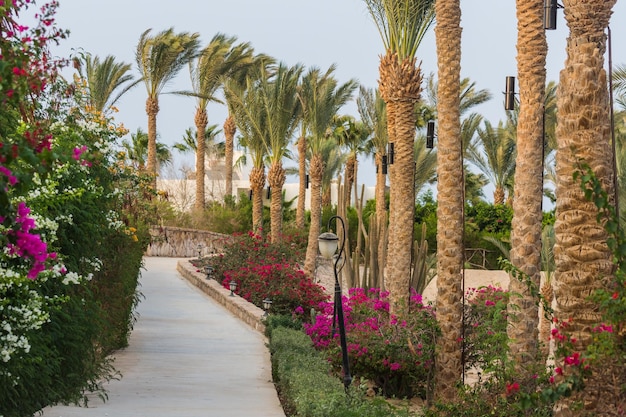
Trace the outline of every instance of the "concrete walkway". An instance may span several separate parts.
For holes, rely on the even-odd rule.
[[[139,318],[132,333],[128,347],[115,355],[114,367],[123,374],[121,380],[107,383],[108,399],[104,404],[96,395],[91,399],[88,408],[58,406],[43,410],[43,417],[149,417],[285,417],[271,379],[271,366],[265,337],[237,319],[223,307],[182,278],[176,271],[177,258],[161,258],[145,257],[146,271],[142,271],[140,290],[145,297],[138,306]]]

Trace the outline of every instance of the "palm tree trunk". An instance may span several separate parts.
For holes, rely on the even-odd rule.
[[[205,139],[206,127],[208,124],[208,119],[206,109],[197,108],[194,120],[196,127],[197,134],[196,141],[196,181],[195,208],[198,213],[201,213],[205,206],[205,160],[206,144]]]
[[[557,101],[558,114],[556,168],[556,212],[554,257],[556,265],[554,287],[557,318],[572,319],[566,329],[566,333],[576,338],[575,349],[582,351],[593,339],[592,329],[601,319],[597,306],[587,298],[597,289],[601,288],[614,272],[610,251],[606,244],[607,235],[601,224],[596,221],[597,209],[593,203],[586,200],[578,182],[573,180],[573,174],[581,160],[590,166],[608,194],[613,196],[613,183],[612,152],[610,146],[610,132],[607,75],[603,67],[606,47],[606,30],[615,0],[564,0],[565,16],[570,32],[567,42],[565,68],[561,71]],[[572,416],[569,406],[573,401],[584,401],[584,411],[594,415],[604,415],[601,408],[603,401],[591,392],[596,386],[609,381],[598,381],[593,379],[586,384],[586,391],[577,393],[559,405],[556,416]],[[605,372],[597,373],[607,377]]]
[[[385,195],[386,185],[386,174],[383,173],[382,164],[382,159],[383,151],[378,151],[375,156],[377,170],[376,177],[376,186],[375,190],[376,206],[376,218],[378,223],[377,228],[379,234],[378,249],[378,281],[382,283],[384,282],[385,263],[386,259],[387,239],[381,234],[388,222],[386,207]]]
[[[345,200],[346,206],[351,206],[351,196],[352,186],[355,182],[356,157],[355,155],[350,155],[346,161],[345,174],[344,185],[345,193]]]
[[[402,307],[407,305],[409,293],[412,258],[413,230],[415,206],[415,189],[414,185],[415,165],[414,153],[415,121],[414,102],[401,101],[396,104],[396,130],[394,168],[394,174],[390,189],[390,200],[394,203],[391,208],[393,228],[390,226],[388,255],[386,289],[390,292],[390,314],[399,314]]]
[[[503,205],[505,202],[505,193],[504,189],[500,186],[496,186],[494,192],[494,205]]]
[[[156,120],[159,110],[158,97],[149,97],[146,101],[146,111],[148,118],[148,150],[146,171],[154,176],[153,181],[153,186],[156,190],[157,164],[157,157],[156,159],[157,145],[156,139],[157,135],[157,125]]]
[[[421,71],[414,58],[399,61],[397,54],[387,53],[381,60],[379,68],[380,76],[379,87],[381,95],[387,106],[389,141],[394,143],[394,164],[390,172],[390,200],[389,239],[386,265],[387,269],[386,287],[389,292],[390,314],[399,314],[402,305],[407,306],[411,267],[415,202],[414,193],[415,162],[414,155],[415,123],[414,105],[419,100],[421,92]]]
[[[223,126],[225,138],[225,186],[224,197],[232,196],[233,192],[233,180],[234,138],[236,131],[236,124],[233,116],[229,114],[225,121]]]
[[[262,235],[263,206],[262,195],[265,182],[265,174],[264,167],[253,167],[250,173],[250,185],[252,192],[253,201],[252,216],[253,231],[257,234]]]
[[[517,127],[517,148],[513,210],[511,241],[511,262],[529,276],[534,285],[539,288],[541,277],[541,234],[542,230],[543,164],[536,163],[543,160],[543,148],[544,134],[543,130],[547,45],[545,31],[543,27],[543,0],[516,0],[518,25],[517,56],[520,106]],[[509,292],[521,296],[510,297],[508,312],[510,320],[507,330],[511,355],[518,371],[532,371],[526,368],[538,357],[538,332],[539,314],[537,302],[531,294],[527,285],[512,277],[510,281]]]
[[[456,385],[459,381],[463,372],[462,359],[462,315],[464,247],[463,243],[464,217],[464,177],[460,117],[460,99],[461,17],[460,0],[437,0],[435,8],[437,19],[435,30],[437,50],[439,83],[437,95],[438,109],[438,148],[437,152],[438,180],[437,197],[438,201],[437,218],[437,317],[442,332],[437,344],[435,397],[443,401],[450,401],[457,397]]]
[[[316,154],[311,158],[310,165],[310,180],[311,202],[310,206],[311,216],[311,221],[309,227],[308,241],[304,269],[306,276],[312,279],[314,278],[316,262],[318,250],[318,238],[320,233],[321,223],[321,187],[324,165],[321,155]]]
[[[306,188],[306,137],[301,136],[298,141],[298,150],[299,172],[299,189],[296,213],[296,225],[298,229],[303,230],[305,226],[305,210]]]
[[[271,191],[270,214],[271,243],[279,243],[282,238],[282,220],[283,216],[282,193],[283,186],[286,178],[286,174],[281,161],[277,161],[272,164],[268,173],[268,181]]]

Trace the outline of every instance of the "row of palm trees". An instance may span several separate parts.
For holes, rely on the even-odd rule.
[[[204,49],[199,49],[198,34],[174,33],[172,28],[152,36],[150,29],[142,34],[135,56],[147,91],[148,141],[147,170],[156,175],[156,119],[159,93],[184,65],[190,66],[193,91],[177,93],[195,97],[197,208],[204,206],[204,150],[208,120],[206,107],[209,101],[218,101],[221,89],[230,114],[224,124],[227,194],[232,193],[232,153],[236,131],[252,160],[253,226],[260,232],[262,192],[267,177],[272,192],[270,238],[280,240],[282,212],[281,191],[286,177],[282,161],[296,132],[300,180],[297,223],[304,227],[304,201],[307,154],[311,193],[311,221],[305,271],[313,274],[320,226],[322,183],[325,162],[322,151],[333,134],[349,149],[344,188],[351,190],[356,174],[356,157],[362,148],[375,155],[376,166],[382,168],[389,142],[394,145],[394,163],[389,165],[390,201],[388,217],[384,203],[386,179],[382,169],[377,171],[376,208],[378,221],[389,221],[389,240],[386,277],[393,311],[399,313],[408,296],[416,179],[437,180],[438,214],[437,311],[442,330],[437,361],[437,397],[453,399],[462,370],[460,342],[461,336],[464,205],[468,192],[462,179],[473,175],[464,164],[468,160],[483,170],[496,186],[496,202],[504,202],[507,188],[514,212],[511,261],[539,285],[543,183],[546,156],[552,155],[557,162],[554,177],[557,198],[556,297],[559,312],[579,319],[589,308],[582,296],[574,296],[568,291],[582,283],[590,288],[578,292],[583,295],[599,284],[599,273],[611,274],[610,259],[601,228],[595,223],[595,209],[584,199],[572,175],[580,159],[588,163],[611,191],[612,167],[606,163],[611,160],[606,83],[595,83],[595,91],[583,74],[591,70],[595,80],[607,80],[601,65],[606,39],[604,33],[614,1],[579,2],[570,0],[563,3],[577,13],[566,14],[571,33],[568,43],[568,59],[559,84],[545,84],[546,41],[542,23],[543,1],[518,0],[518,77],[520,88],[518,107],[505,122],[495,127],[468,109],[490,98],[488,94],[460,76],[461,37],[459,0],[364,0],[381,35],[385,52],[381,55],[378,91],[361,88],[357,100],[361,121],[338,117],[339,109],[352,98],[358,86],[354,80],[341,84],[334,78],[334,65],[326,70],[289,66],[262,55],[255,55],[250,45],[218,33]],[[511,351],[521,370],[536,356],[536,307],[527,289],[512,280],[511,290],[523,296],[512,300],[511,310],[521,311],[524,319],[510,327]],[[422,98],[422,74],[416,59],[417,48],[436,17],[438,83],[431,77],[426,84],[427,104]],[[415,140],[416,129],[433,117],[439,121],[437,154],[424,150],[422,136]],[[127,68],[106,59],[109,76],[121,84]],[[618,68],[615,87],[623,89],[623,68]],[[104,112],[107,103],[94,94],[94,101]],[[585,336],[584,319],[573,329]],[[423,176],[416,173],[416,159],[421,170],[431,166]],[[578,24],[584,17],[595,25]],[[581,347],[589,338],[578,337]]]

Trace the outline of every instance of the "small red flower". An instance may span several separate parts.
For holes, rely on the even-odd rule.
[[[515,393],[519,391],[520,387],[519,383],[518,382],[514,382],[510,384],[507,384],[506,387],[506,391],[507,395],[510,395]]]

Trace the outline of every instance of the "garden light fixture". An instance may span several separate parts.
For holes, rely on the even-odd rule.
[[[327,228],[330,230],[331,222],[336,219],[337,223],[341,222],[343,237],[340,249],[334,263],[335,290],[334,297],[333,322],[333,329],[336,320],[338,323],[341,349],[342,353],[343,371],[343,383],[347,391],[352,379],[350,372],[346,338],[342,301],[342,294],[341,287],[339,283],[338,272],[338,264],[342,258],[344,252],[345,240],[345,224],[343,219],[339,216],[335,215],[329,219]],[[320,254],[327,259],[332,259],[337,249],[339,239],[334,233],[326,232],[320,235],[318,239]]]
[[[263,299],[263,307],[265,311],[263,316],[266,317],[268,316],[269,309],[271,308],[272,301],[270,298],[266,297],[267,298]]]
[[[237,285],[236,281],[232,280],[229,283],[230,292],[230,296],[233,297],[235,296],[234,291],[236,290],[237,286]]]
[[[197,246],[198,255],[198,259],[201,259],[202,250],[202,246],[203,245],[199,244]]]
[[[206,265],[205,268],[206,279],[209,280],[212,278],[212,275],[214,271],[214,268],[210,265]]]

